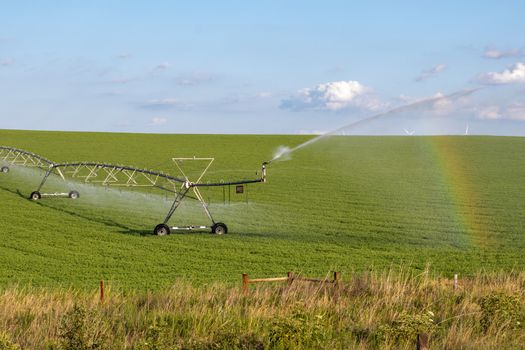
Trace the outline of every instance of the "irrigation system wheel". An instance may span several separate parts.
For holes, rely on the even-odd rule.
[[[77,199],[81,196],[80,195],[79,193],[80,192],[72,190],[74,191],[70,191],[68,195],[69,197],[69,198],[73,199]]]
[[[227,226],[223,223],[215,223],[212,227],[212,233],[219,235],[226,234],[228,231]]]
[[[41,196],[40,192],[36,191],[32,192],[29,198],[34,201],[36,201],[40,200],[42,196]]]
[[[10,169],[8,168],[10,167],[5,166],[1,168],[1,172],[4,173],[8,173]]]
[[[154,234],[158,236],[162,236],[169,235],[170,233],[170,227],[165,224],[160,224],[156,226],[154,230]]]

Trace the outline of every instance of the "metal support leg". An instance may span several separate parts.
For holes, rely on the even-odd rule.
[[[37,192],[40,192],[41,189],[45,183],[47,179],[51,173],[53,169],[54,168],[49,168],[44,176],[44,177],[41,182],[37,190]]]
[[[167,223],[170,219],[186,195],[190,188],[186,187],[179,192],[178,192],[172,205],[163,223],[163,224],[167,224]]]
[[[197,187],[193,187],[193,190],[198,200],[199,200],[203,207],[206,214],[213,224],[215,224],[215,222],[208,208],[208,207],[201,194]]]

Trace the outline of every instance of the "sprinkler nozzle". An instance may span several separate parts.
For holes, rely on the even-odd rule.
[[[268,166],[269,162],[263,162],[262,165],[262,176],[261,178],[262,182],[266,182],[267,170],[267,164]]]

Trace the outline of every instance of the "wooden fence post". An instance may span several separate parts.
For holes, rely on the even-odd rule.
[[[288,286],[291,286],[293,282],[294,276],[293,272],[287,272],[287,278],[288,278],[287,280]]]
[[[334,302],[338,302],[339,298],[340,289],[339,288],[340,272],[335,272],[334,270],[333,277],[333,282],[334,286],[333,297]]]
[[[458,274],[455,274],[454,277],[454,290],[457,290],[458,288]]]
[[[340,279],[340,272],[334,272],[333,277],[334,284],[337,285]]]
[[[248,292],[249,278],[248,274],[244,273],[242,275],[242,285],[243,295],[246,296],[248,295]]]
[[[429,348],[429,335],[425,333],[421,333],[423,334],[418,334],[417,339],[417,350],[428,350]]]
[[[105,295],[104,294],[105,291],[104,280],[100,280],[100,301],[103,302],[104,302]]]

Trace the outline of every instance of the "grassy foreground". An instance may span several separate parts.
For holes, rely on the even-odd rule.
[[[243,272],[262,277],[280,275],[288,270],[315,276],[323,275],[330,270],[342,271],[344,278],[354,271],[388,268],[395,263],[420,271],[430,262],[435,274],[451,277],[456,273],[473,275],[478,271],[519,270],[524,269],[525,191],[525,138],[503,137],[444,137],[333,137],[293,153],[291,160],[273,163],[268,169],[268,183],[248,186],[247,195],[231,194],[231,201],[224,203],[222,189],[203,191],[217,220],[229,224],[230,234],[222,236],[200,233],[186,233],[160,237],[151,235],[152,228],[164,218],[171,201],[165,193],[110,190],[95,186],[82,186],[80,200],[46,199],[36,203],[26,199],[43,177],[41,172],[18,168],[0,176],[0,286],[12,285],[93,289],[101,278],[120,288],[130,290],[162,290],[181,279],[201,284],[217,281],[235,283]],[[175,170],[171,156],[214,156],[216,160],[206,180],[252,178],[279,145],[293,146],[308,140],[310,136],[206,135],[166,135],[10,131],[0,131],[0,143],[33,151],[56,161],[95,160],[163,170],[172,174]],[[174,217],[172,225],[208,223],[197,203],[189,200]],[[54,183],[57,190],[68,190],[73,184]]]
[[[416,275],[410,271],[391,270],[383,273],[365,273],[353,276],[349,282],[322,287],[296,281],[290,287],[283,285],[252,288],[245,298],[239,288],[232,288],[219,284],[196,288],[186,283],[179,283],[167,290],[151,293],[126,293],[111,289],[104,303],[100,303],[96,293],[17,288],[11,288],[0,292],[0,333],[0,349],[17,349],[16,343],[24,349],[289,349],[415,349],[417,333],[429,334],[431,349],[521,349],[525,341],[524,323],[525,319],[525,273],[481,275],[459,281],[459,288],[455,291],[450,280],[432,279],[426,270]]]

